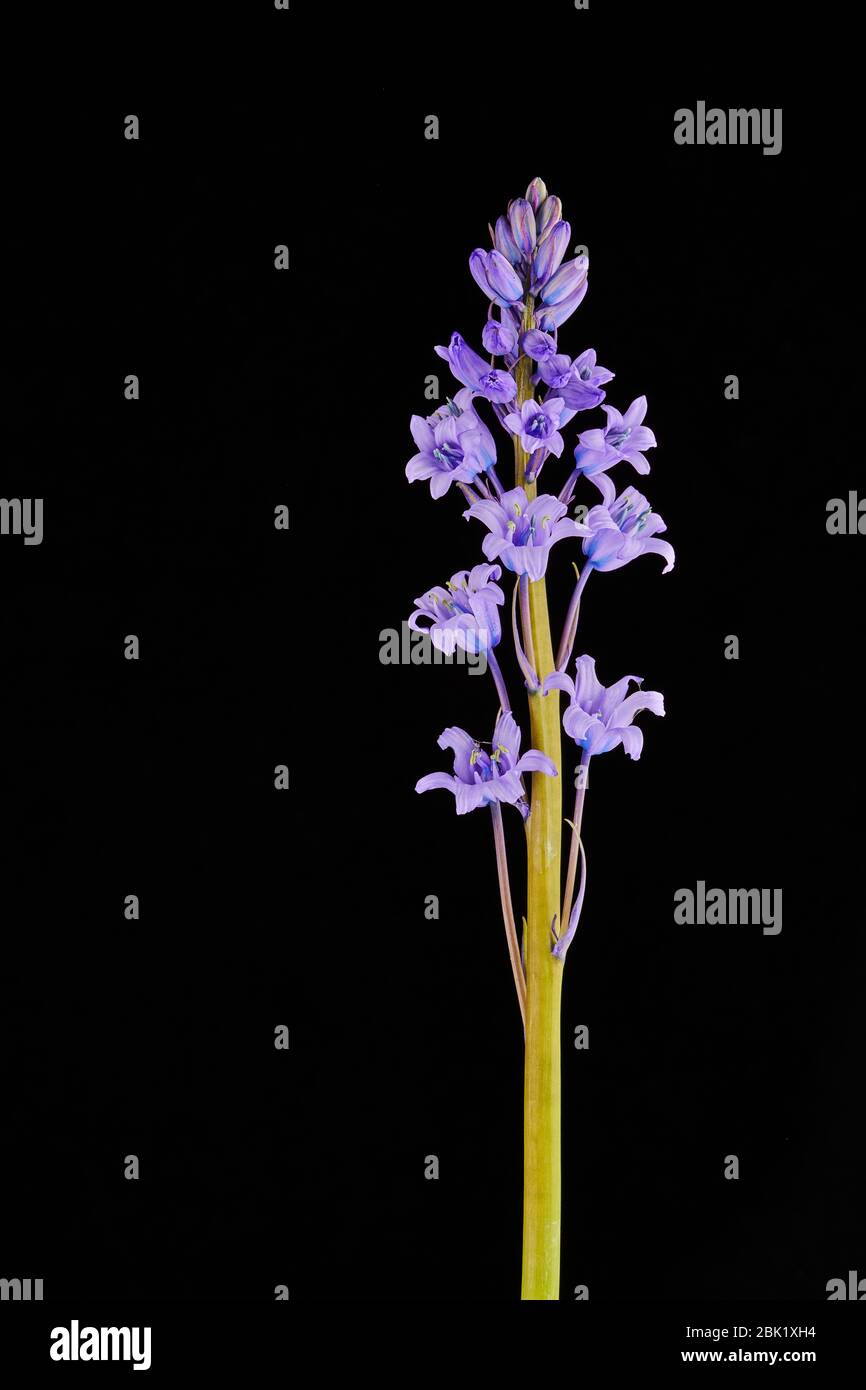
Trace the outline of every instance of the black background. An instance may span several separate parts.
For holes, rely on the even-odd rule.
[[[862,723],[855,674],[862,540],[826,536],[825,502],[862,485],[854,390],[840,348],[851,282],[845,142],[810,107],[757,80],[608,80],[625,60],[602,29],[562,8],[562,23],[585,24],[580,59],[560,85],[545,71],[534,96],[503,95],[512,59],[485,36],[490,61],[466,84],[464,44],[439,35],[417,62],[329,79],[318,32],[300,15],[286,87],[179,98],[154,79],[105,102],[83,92],[57,131],[36,94],[16,110],[27,135],[11,156],[11,380],[3,495],[45,497],[44,545],[2,538],[4,793],[2,1275],[44,1277],[47,1297],[270,1300],[279,1282],[298,1300],[515,1300],[520,1290],[522,1043],[500,921],[488,816],[457,818],[446,796],[415,797],[416,778],[449,763],[435,739],[452,722],[488,738],[496,707],[491,684],[460,669],[383,666],[379,633],[408,617],[414,596],[480,559],[483,529],[403,476],[427,374],[448,375],[432,348],[457,329],[478,346],[486,305],[466,266],[494,218],[540,173],[590,254],[590,292],[559,338],[572,356],[590,345],[616,374],[606,398],[621,408],[643,393],[659,443],[643,488],[666,520],[678,567],[663,577],[657,557],[592,580],[579,636],[606,683],[635,670],[666,695],[667,719],[644,718],[646,752],[636,765],[616,751],[596,764],[585,824],[591,874],[582,925],[568,958],[563,1008],[564,1178],[563,1299],[582,1282],[593,1300],[824,1299],[826,1280],[866,1268],[861,1206],[862,920],[858,882]],[[672,112],[699,99],[718,106],[784,106],[784,152],[675,146]],[[696,883],[784,888],[784,931],[676,926],[672,894]],[[564,612],[571,569],[562,545],[551,563],[551,609]],[[515,897],[523,898],[520,823],[507,816]],[[549,460],[541,481],[556,491],[567,466]],[[141,895],[141,922],[124,921],[123,897]],[[141,401],[122,399],[126,373],[141,375]],[[291,766],[291,792],[273,790],[276,763]],[[141,636],[141,661],[123,660],[125,634]],[[291,270],[273,269],[273,247],[291,245]],[[127,112],[141,117],[141,141],[123,140]],[[290,1052],[273,1051],[276,1024],[291,1027]],[[272,528],[278,503],[291,505],[291,531]],[[569,1045],[578,1023],[590,1028],[588,1053]],[[442,1177],[424,1181],[424,1155],[436,1153]],[[140,1156],[141,1180],[122,1177],[128,1153]],[[424,920],[426,895],[440,896],[440,921]],[[722,1178],[729,1153],[740,1156],[740,1181]],[[740,661],[722,656],[729,633],[740,636]],[[739,376],[740,400],[723,399],[727,374]],[[440,118],[439,141],[423,138],[428,113]]]

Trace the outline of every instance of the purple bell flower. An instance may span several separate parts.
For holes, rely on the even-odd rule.
[[[498,610],[505,597],[501,587],[492,581],[501,577],[501,566],[481,564],[453,575],[446,587],[437,586],[415,601],[416,609],[407,621],[410,629],[427,634],[435,647],[450,656],[458,646],[471,653],[495,648],[501,640],[501,625]]]
[[[604,400],[605,393],[600,384],[613,379],[613,373],[596,366],[596,353],[590,349],[573,362],[567,355],[555,351],[555,341],[547,334],[534,329],[522,335],[523,350],[540,364],[531,379],[533,384],[544,383],[549,387],[547,398],[560,397],[564,403],[559,426],[565,426],[578,411],[594,408]]]
[[[606,404],[603,408],[607,416],[607,424],[604,429],[592,429],[579,434],[579,447],[575,450],[576,470],[592,478],[602,493],[605,503],[609,504],[615,495],[614,485],[606,475],[607,470],[618,461],[628,461],[639,474],[649,474],[650,466],[642,451],[657,446],[654,432],[642,424],[647,408],[646,396],[641,396],[632,402],[624,416],[612,406]]]
[[[529,813],[521,774],[527,772],[540,772],[550,776],[558,776],[556,767],[547,756],[536,750],[528,750],[521,758],[520,753],[521,733],[512,715],[506,712],[500,714],[496,722],[492,745],[489,752],[459,727],[446,728],[438,740],[439,747],[452,749],[454,753],[454,775],[438,772],[429,774],[418,781],[415,789],[419,794],[433,789],[445,789],[455,794],[457,815],[466,814],[482,806],[496,803],[516,805],[525,819]]]
[[[548,334],[537,329],[532,329],[521,333],[519,342],[521,350],[534,361],[541,362],[557,353],[557,344],[555,338]]]
[[[445,406],[426,419],[416,415],[411,418],[410,429],[419,452],[407,463],[405,473],[410,482],[429,479],[431,495],[436,499],[446,494],[453,482],[472,483],[479,473],[491,471],[496,461],[495,443],[491,433],[472,407],[472,391],[465,387]]]
[[[513,399],[517,391],[516,383],[510,374],[490,367],[488,363],[468,346],[460,334],[455,332],[452,336],[448,347],[436,346],[435,351],[442,358],[447,360],[455,377],[474,392],[496,403],[507,404]]]
[[[663,572],[667,573],[674,567],[675,555],[670,543],[656,539],[657,535],[667,529],[661,517],[653,512],[647,499],[633,488],[627,488],[612,504],[595,506],[588,513],[586,524],[591,534],[583,542],[583,552],[592,568],[604,571],[616,569],[645,553],[661,554],[667,561]]]
[[[554,353],[543,358],[540,363],[538,372],[532,378],[533,384],[542,381],[552,388],[553,394],[559,394],[559,388],[566,388],[571,381],[573,374],[573,366],[571,358],[565,354]]]
[[[491,318],[486,322],[482,335],[482,340],[485,350],[494,356],[500,356],[509,357],[513,355],[517,346],[517,334],[507,321],[499,322]]]
[[[529,502],[523,487],[504,492],[500,499],[486,499],[474,504],[464,512],[464,516],[477,518],[487,526],[490,533],[483,542],[482,549],[488,560],[500,560],[506,569],[519,575],[526,574],[532,582],[545,575],[550,548],[563,538],[577,536],[591,538],[592,533],[589,527],[566,516],[567,508],[555,496],[544,494]]]
[[[557,457],[561,456],[565,444],[559,430],[560,418],[563,408],[563,401],[557,395],[540,403],[532,399],[524,402],[519,413],[512,412],[505,417],[505,424],[520,440],[522,446],[529,455],[539,448],[545,448]]]
[[[557,388],[557,393],[563,397],[567,407],[574,412],[592,408],[603,401],[605,396],[602,386],[614,378],[614,374],[607,369],[597,366],[596,353],[593,349],[587,349],[581,356],[574,360],[570,379]]]
[[[591,757],[611,750],[621,744],[626,754],[635,760],[640,757],[643,746],[643,732],[631,722],[638,711],[649,710],[658,717],[665,714],[663,698],[661,692],[640,690],[628,695],[630,683],[642,684],[642,677],[627,675],[609,688],[603,687],[597,679],[594,658],[583,654],[575,660],[577,676],[575,682],[564,672],[554,672],[546,678],[543,688],[544,696],[552,689],[565,690],[570,696],[570,703],[563,715],[563,729]]]

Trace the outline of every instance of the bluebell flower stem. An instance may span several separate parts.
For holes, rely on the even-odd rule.
[[[528,904],[524,945],[527,997],[524,1097],[524,1188],[522,1301],[555,1301],[559,1299],[561,1216],[561,1010],[562,964],[551,952],[550,925],[560,911],[562,811],[561,777],[532,774],[531,811],[528,821]],[[535,669],[541,679],[555,669],[544,578],[527,585],[528,628],[531,635]],[[559,702],[535,693],[529,695],[531,743],[561,769],[561,738]],[[518,389],[515,410],[532,397],[531,360],[525,357],[514,369]],[[524,482],[529,455],[515,438],[516,485],[525,487],[528,500],[537,494],[536,484]],[[524,331],[534,327],[534,301],[528,296],[521,324]]]
[[[580,600],[582,592],[592,568],[589,562],[585,562],[584,567],[576,583],[564,621],[560,644],[557,655],[556,668],[560,671],[564,671],[572,653],[576,637],[578,624]]]
[[[491,807],[500,891],[507,944],[524,1031],[526,1026],[526,984],[515,923],[508,871],[501,806],[497,803],[492,803]]]
[[[487,648],[487,662],[494,681],[502,712],[510,711],[511,707],[502,672],[492,648]]]

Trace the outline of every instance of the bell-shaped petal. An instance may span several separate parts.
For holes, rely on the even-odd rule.
[[[517,337],[514,331],[508,323],[502,323],[490,318],[485,325],[482,335],[483,347],[494,356],[508,356],[514,353],[517,346]]]
[[[520,336],[520,348],[527,356],[540,363],[547,357],[557,353],[557,345],[555,339],[547,333],[536,329],[524,331]]]

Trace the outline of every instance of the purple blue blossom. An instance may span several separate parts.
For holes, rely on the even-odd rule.
[[[525,574],[534,582],[545,575],[550,548],[562,539],[575,536],[590,537],[589,527],[566,517],[566,506],[555,497],[544,494],[528,502],[524,488],[516,488],[504,493],[500,499],[483,499],[466,510],[463,516],[477,518],[487,526],[490,533],[483,542],[482,549],[488,560],[500,560],[508,570],[520,575]]]
[[[519,342],[521,350],[534,361],[541,362],[557,353],[557,340],[549,334],[536,329],[532,329],[521,333]]]
[[[565,388],[571,380],[573,371],[571,358],[566,354],[554,353],[541,359],[538,370],[532,378],[533,384],[543,382],[557,393],[559,388]]]
[[[508,404],[518,392],[516,384],[511,374],[490,367],[486,361],[471,349],[459,333],[454,332],[448,347],[436,346],[435,350],[438,356],[448,361],[454,376],[466,387],[492,401],[502,404]]]
[[[436,771],[417,781],[415,790],[420,793],[435,789],[445,789],[455,794],[457,815],[462,815],[482,806],[496,803],[516,805],[525,819],[529,812],[521,777],[524,772],[539,772],[554,777],[558,775],[556,767],[548,757],[539,751],[530,749],[520,757],[521,733],[510,712],[501,712],[496,723],[490,752],[461,728],[451,727],[443,731],[438,740],[440,748],[454,750],[454,775]]]
[[[559,396],[564,404],[560,422],[562,427],[579,411],[593,408],[604,400],[605,393],[601,386],[613,378],[613,373],[597,365],[596,352],[590,348],[574,361],[565,354],[557,352],[554,339],[548,334],[531,330],[521,337],[522,349],[540,365],[532,378],[533,384],[543,383],[549,387],[548,396]],[[576,468],[574,476],[580,471]]]
[[[530,454],[543,447],[558,458],[564,450],[564,442],[559,430],[560,418],[565,404],[560,397],[548,397],[542,404],[531,399],[523,403],[519,414],[514,411],[505,417],[504,423],[519,439],[524,450]]]
[[[602,388],[614,378],[614,373],[597,364],[597,355],[594,349],[587,349],[573,361],[570,379],[557,388],[569,409],[577,411],[591,408],[602,402],[606,394]]]
[[[651,466],[642,451],[657,446],[654,432],[642,424],[647,410],[646,396],[640,396],[633,401],[624,415],[610,405],[603,406],[608,421],[605,427],[587,430],[579,435],[579,445],[575,450],[576,472],[591,477],[602,493],[605,503],[609,504],[615,496],[615,486],[606,475],[608,469],[620,461],[629,462],[639,474],[648,474]]]
[[[651,553],[662,555],[667,561],[663,572],[667,573],[673,568],[675,557],[672,546],[667,542],[656,539],[657,535],[667,529],[661,517],[653,512],[647,499],[633,488],[628,488],[610,505],[599,505],[591,508],[585,521],[590,533],[583,541],[583,552],[592,568],[605,571],[617,569],[642,554]]]
[[[498,607],[504,603],[504,592],[494,581],[501,576],[499,565],[478,564],[472,570],[455,573],[445,587],[436,586],[421,597],[415,599],[416,611],[411,614],[408,624],[411,629],[427,634],[435,647],[450,656],[458,646],[471,653],[495,648],[501,640],[501,628]]]
[[[508,357],[514,354],[517,344],[517,334],[507,321],[499,322],[492,318],[486,322],[482,335],[482,340],[485,350],[494,356],[503,356]]]
[[[443,496],[453,483],[471,484],[480,473],[492,471],[497,460],[493,435],[472,407],[472,390],[465,388],[456,394],[455,398],[426,419],[416,415],[411,418],[410,429],[419,452],[407,463],[405,473],[410,482],[429,479],[431,495],[435,498]]]
[[[665,715],[663,697],[660,692],[639,690],[629,695],[628,690],[632,681],[640,687],[643,678],[631,675],[625,676],[609,688],[603,687],[597,679],[594,658],[584,654],[576,659],[576,681],[560,670],[545,678],[543,695],[554,689],[565,690],[570,696],[570,702],[563,715],[563,729],[589,757],[607,752],[621,744],[626,754],[635,760],[640,757],[643,746],[643,732],[631,722],[635,715],[645,709],[658,716]]]

